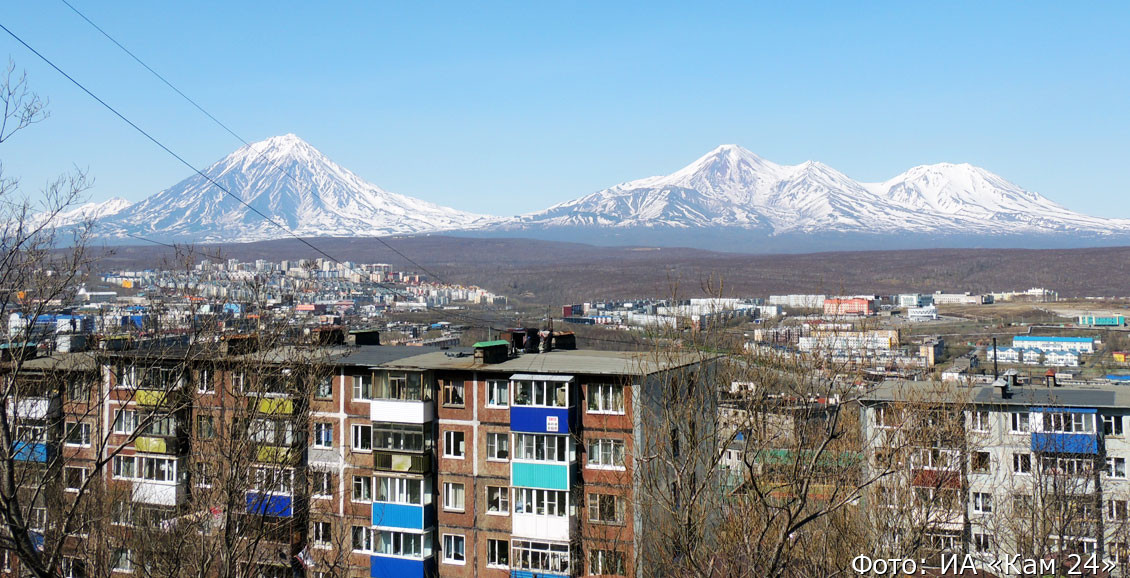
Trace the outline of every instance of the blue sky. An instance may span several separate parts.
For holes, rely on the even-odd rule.
[[[155,2],[71,0],[81,11],[249,141],[293,131],[341,164],[385,189],[476,212],[507,215],[533,211],[634,178],[673,172],[721,143],[736,143],[780,164],[820,160],[859,180],[880,181],[918,164],[947,161],[975,163],[1083,213],[1130,218],[1125,169],[1130,140],[1130,3],[952,2],[840,3],[471,3]],[[50,102],[51,118],[0,146],[5,174],[19,176],[28,192],[71,165],[87,168],[95,179],[94,200],[118,196],[137,201],[188,176],[187,169],[123,124],[0,31],[0,45]],[[7,3],[0,21],[147,130],[198,166],[207,166],[240,144],[152,77],[57,0]]]

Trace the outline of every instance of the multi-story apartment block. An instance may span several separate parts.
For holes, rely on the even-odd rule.
[[[644,574],[637,560],[640,537],[635,452],[645,437],[644,404],[660,403],[661,383],[712,358],[698,354],[580,351],[564,336],[541,348],[537,332],[531,330],[462,350],[431,351],[417,347],[290,346],[260,349],[254,340],[234,339],[205,345],[59,354],[25,361],[15,407],[17,438],[11,453],[22,466],[37,549],[52,548],[64,540],[64,576],[83,576],[83,568],[105,568],[117,576],[170,563],[182,569],[221,565],[257,576],[509,576],[517,578]],[[19,571],[14,552],[6,549],[0,575]],[[67,498],[83,500],[89,515],[64,509]],[[51,518],[67,512],[69,528]]]
[[[1040,558],[1074,553],[1093,554],[1120,564],[1121,575],[1127,575],[1130,538],[1130,488],[1125,464],[1130,457],[1130,442],[1126,437],[1126,420],[1130,412],[1130,390],[1117,385],[1054,386],[1017,385],[1015,376],[1004,377],[991,386],[956,387],[922,382],[885,381],[865,398],[861,415],[862,433],[870,455],[867,475],[883,475],[866,497],[877,521],[887,509],[899,510],[885,530],[887,543],[897,549],[919,539],[938,551],[966,551],[987,560],[1013,555]]]

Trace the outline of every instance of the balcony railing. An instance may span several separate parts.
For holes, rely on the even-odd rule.
[[[430,453],[411,454],[374,450],[374,469],[378,470],[421,474],[430,473],[432,468],[432,457]]]

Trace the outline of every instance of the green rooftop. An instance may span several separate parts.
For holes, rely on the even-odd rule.
[[[495,340],[491,341],[486,341],[474,343],[472,347],[476,348],[494,347],[501,346],[509,346],[509,342],[505,340]]]

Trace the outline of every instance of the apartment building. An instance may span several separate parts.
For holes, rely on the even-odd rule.
[[[639,575],[634,454],[642,436],[641,409],[661,381],[710,359],[698,354],[664,354],[575,350],[570,334],[545,342],[532,330],[458,350],[430,351],[416,347],[286,346],[260,349],[253,340],[235,340],[193,348],[185,346],[59,354],[27,360],[15,400],[18,438],[11,451],[26,473],[20,484],[38,497],[27,502],[40,549],[64,542],[63,575],[84,577],[86,568],[103,568],[123,577],[139,569],[173,565],[182,570],[219,562],[255,576],[515,576]],[[65,498],[81,496],[88,512],[70,513],[64,529]],[[19,573],[14,552],[4,550],[0,576]]]
[[[1019,385],[1011,375],[991,385],[959,387],[920,382],[890,381],[882,383],[863,401],[861,428],[870,457],[867,476],[890,470],[865,498],[875,520],[883,519],[885,511],[897,512],[884,530],[886,542],[895,548],[920,538],[935,551],[969,552],[987,561],[1015,554],[1037,557],[1090,553],[1119,564],[1119,575],[1127,575],[1130,550],[1130,485],[1125,464],[1130,455],[1130,441],[1125,437],[1127,417],[1130,413],[1130,389],[1113,385],[1057,386]],[[909,536],[907,532],[925,532],[924,536]]]

